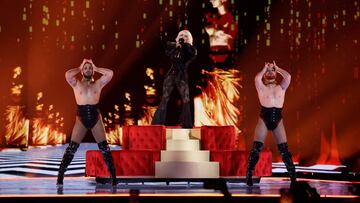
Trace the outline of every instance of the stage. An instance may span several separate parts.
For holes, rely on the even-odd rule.
[[[360,168],[360,150],[358,142],[360,131],[360,51],[360,0],[336,1],[290,1],[190,0],[127,1],[111,0],[24,0],[4,1],[0,2],[0,116],[0,202],[106,202],[306,202],[359,202]],[[65,172],[64,187],[55,186],[61,161]],[[254,176],[255,186],[249,187],[245,184],[245,174]],[[108,183],[110,174],[120,183],[114,188]],[[289,175],[299,183],[290,186]]]
[[[55,184],[57,178],[53,177],[26,177],[22,178],[1,178],[0,191],[0,202],[9,202],[35,200],[38,202],[46,201],[69,202],[69,200],[78,202],[101,201],[114,202],[119,200],[128,200],[130,191],[139,191],[139,197],[141,201],[150,202],[164,202],[162,201],[181,202],[187,201],[196,202],[218,202],[223,200],[224,196],[220,190],[210,189],[204,189],[202,182],[171,182],[168,184],[164,182],[126,183],[121,183],[115,188],[108,184],[100,184],[96,183],[94,178],[78,177],[66,177],[63,188],[57,188]],[[263,200],[271,202],[278,202],[281,196],[280,189],[288,189],[290,185],[288,179],[284,178],[270,178],[262,178],[259,184],[252,187],[248,187],[243,183],[228,183],[227,187],[232,197],[224,197],[231,202],[263,202]],[[321,202],[356,202],[360,199],[351,192],[355,190],[354,184],[360,184],[347,181],[330,181],[306,179],[298,179],[307,183],[319,193]]]
[[[279,202],[282,196],[281,191],[286,193],[290,187],[290,181],[282,172],[281,164],[273,162],[273,177],[262,177],[259,183],[249,188],[243,181],[243,177],[236,177],[221,179],[219,181],[207,180],[168,180],[145,177],[139,178],[118,177],[119,183],[115,189],[109,184],[102,184],[93,177],[85,177],[85,154],[86,150],[97,148],[96,144],[84,143],[80,147],[66,175],[63,188],[56,188],[56,176],[63,150],[67,145],[42,147],[33,147],[24,152],[18,149],[3,149],[0,155],[1,162],[0,167],[0,202],[13,202],[33,200],[39,202],[97,202],[102,201],[113,202],[135,200],[139,198],[140,202],[238,202]],[[321,202],[359,202],[358,194],[359,183],[354,175],[353,180],[342,181],[337,178],[329,180],[332,172],[328,171],[328,180],[312,178],[300,178],[307,175],[303,172],[298,172],[300,181],[303,185],[302,189],[306,188],[308,183],[309,188],[314,188],[319,197]],[[306,167],[296,166],[301,171],[314,170],[314,167]],[[112,150],[120,149],[118,146],[111,146]],[[334,170],[333,177],[340,176]],[[227,180],[225,188],[222,183]]]

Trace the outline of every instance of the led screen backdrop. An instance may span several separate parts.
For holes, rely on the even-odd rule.
[[[0,2],[0,110],[2,121],[0,125],[0,143],[2,147],[22,147],[32,145],[45,145],[64,144],[69,137],[75,118],[76,106],[72,90],[65,81],[64,74],[66,70],[79,66],[83,58],[91,58],[97,66],[114,70],[114,77],[103,91],[100,105],[110,142],[119,143],[120,127],[124,125],[149,124],[161,97],[163,79],[170,64],[164,53],[164,46],[167,41],[174,41],[178,30],[187,29],[192,32],[199,56],[190,65],[189,73],[191,97],[194,101],[191,108],[196,125],[235,125],[239,133],[238,140],[239,148],[246,149],[251,143],[260,108],[254,85],[254,76],[263,66],[264,62],[275,62],[292,74],[292,82],[287,92],[284,108],[284,120],[290,146],[296,160],[303,164],[325,163],[344,164],[355,170],[359,169],[359,149],[357,140],[360,133],[359,72],[360,1],[322,0],[276,0],[261,1],[239,0],[144,0],[128,1],[106,0],[16,0]],[[171,110],[168,114],[168,125],[176,125],[181,107],[179,95],[175,92],[169,105]],[[266,145],[274,151],[274,160],[278,159],[274,142],[269,135]]]

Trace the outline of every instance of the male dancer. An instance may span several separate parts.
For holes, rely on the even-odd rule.
[[[180,123],[183,128],[192,128],[193,124],[192,117],[190,111],[190,101],[187,69],[189,64],[195,57],[197,53],[196,49],[193,45],[193,39],[191,33],[187,30],[183,30],[179,32],[175,42],[167,42],[166,54],[170,59],[172,63],[170,70],[166,74],[163,86],[163,94],[161,102],[156,111],[154,117],[152,121],[152,125],[161,125],[165,124],[166,116],[167,104],[170,98],[171,93],[173,90],[174,86],[176,86],[181,96],[182,100],[182,112],[180,118]]]
[[[259,154],[262,149],[268,131],[272,131],[274,137],[281,155],[290,177],[292,185],[296,182],[296,176],[295,167],[292,160],[292,156],[288,149],[286,134],[281,113],[283,107],[286,89],[289,87],[291,79],[290,73],[280,68],[274,63],[266,63],[263,69],[255,76],[255,84],[261,106],[260,119],[259,117],[255,132],[253,146],[249,154],[246,178],[247,176],[247,186],[253,186],[252,177],[252,173],[259,158]],[[276,84],[276,76],[278,72],[283,78],[280,84]]]
[[[106,139],[105,131],[98,105],[102,88],[112,79],[113,71],[109,69],[96,67],[91,60],[84,59],[81,65],[77,68],[68,70],[65,75],[66,80],[73,89],[78,109],[75,124],[72,132],[70,144],[65,151],[58,173],[57,185],[62,186],[63,184],[64,174],[68,166],[71,162],[79,146],[87,131],[91,130],[94,137],[103,156],[105,164],[106,164],[112,181],[112,185],[116,185],[116,178],[112,155]],[[97,72],[103,75],[98,80],[94,81],[93,76],[95,72]],[[75,76],[80,72],[83,76],[81,81],[77,80]]]

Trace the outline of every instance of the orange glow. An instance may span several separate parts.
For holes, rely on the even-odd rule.
[[[130,112],[132,110],[131,103],[131,97],[130,93],[126,92],[125,95],[125,97],[128,102],[127,104],[124,104],[125,112]]]
[[[6,126],[6,135],[5,133],[6,144],[12,146],[26,146],[28,145],[29,125],[29,120],[25,118],[24,114],[23,113],[23,107],[19,106],[12,106],[8,105],[6,109],[5,116],[6,114],[6,121],[8,122]]]
[[[17,66],[19,67],[14,68],[13,70],[14,74],[13,75],[13,79],[15,79],[20,75],[22,71],[21,67]]]
[[[50,145],[54,145],[56,144],[57,136],[57,131],[52,128],[52,125],[48,125],[49,127],[48,142],[47,144]]]
[[[138,125],[151,125],[151,123],[153,116],[154,115],[157,108],[158,107],[148,106],[144,106],[142,107],[144,111],[143,116],[143,117],[138,120]]]
[[[122,135],[122,129],[119,123],[120,118],[119,107],[118,105],[114,105],[115,112],[114,113],[110,112],[108,113],[108,117],[104,117],[104,125],[106,128],[106,138],[108,143],[110,144],[117,145],[121,145]]]
[[[23,87],[23,85],[21,84],[17,85],[16,85],[11,88],[11,92],[14,96],[18,96],[21,95],[21,91]]]
[[[33,124],[32,126],[33,128],[31,141],[32,145],[47,145],[48,142],[49,128],[46,124],[43,118],[36,118],[34,119],[33,120]]]
[[[38,111],[42,111],[43,109],[44,104],[43,106],[43,104],[39,104],[37,105],[36,105],[35,109]]]
[[[130,105],[126,104],[124,104],[125,111],[129,112],[130,110],[131,112],[132,108]]]
[[[53,145],[60,144],[64,143],[66,136],[64,133],[60,132],[59,127],[63,127],[64,123],[64,118],[59,116],[61,116],[60,112],[52,112],[54,109],[54,105],[48,105],[48,111],[44,112],[43,110],[44,104],[40,103],[44,96],[42,92],[37,92],[37,102],[35,108],[36,113],[36,117],[32,121],[32,126],[31,145]]]
[[[131,101],[131,94],[127,92],[125,94],[125,98],[129,101]]]
[[[156,94],[156,92],[154,80],[154,70],[151,68],[146,68],[146,74],[149,78],[151,80],[151,84],[149,85],[144,85],[144,89],[146,90],[146,95],[149,96],[155,96]]]
[[[125,119],[125,121],[124,125],[134,125],[135,121],[134,123],[134,119],[130,118],[126,118],[128,119]]]
[[[146,82],[148,83],[144,85],[145,93],[146,97],[146,101],[148,104],[153,103],[154,100],[156,96],[156,91],[155,84],[154,80],[155,80],[154,74],[154,70],[151,68],[146,68],[146,76],[148,77],[149,81],[150,82]],[[145,121],[146,119],[147,115],[144,115],[140,120],[144,119],[145,117],[145,120],[142,120]],[[147,107],[143,107],[143,109],[145,108]],[[146,111],[146,109],[144,110]],[[146,114],[146,112],[144,113]]]
[[[152,80],[154,80],[154,70],[150,68],[147,68],[146,71],[146,75]]]
[[[37,93],[37,101],[38,101],[43,97],[43,93],[42,92],[38,92],[40,93]]]
[[[149,96],[157,94],[156,93],[156,89],[153,87],[146,85],[144,85],[144,87],[146,91],[146,95]]]
[[[114,145],[121,145],[122,143],[122,127],[121,129],[120,125],[115,125],[114,129],[110,129],[106,134],[106,138],[108,143]]]
[[[318,159],[317,163],[320,164],[326,164],[337,165],[341,165],[339,155],[336,138],[336,129],[335,122],[332,123],[332,128],[331,143],[328,142],[325,137],[324,132],[321,132],[321,145],[320,150],[321,150],[319,159]]]
[[[239,119],[240,115],[239,104],[240,94],[239,90],[242,86],[240,85],[241,79],[240,74],[238,70],[224,70],[215,68],[214,71],[210,72],[203,70],[202,73],[204,75],[208,78],[208,83],[206,88],[200,88],[202,91],[201,95],[194,98],[195,126],[210,125],[231,125],[235,126],[238,132],[240,132],[239,125]]]
[[[53,119],[54,117],[54,113],[51,113],[48,115],[48,119]]]

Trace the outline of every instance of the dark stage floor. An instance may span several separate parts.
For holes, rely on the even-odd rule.
[[[95,178],[77,177],[69,177],[65,178],[63,189],[59,191],[55,184],[57,179],[54,177],[26,177],[22,178],[0,178],[0,196],[15,195],[55,195],[60,192],[64,195],[106,194],[128,194],[130,189],[139,189],[142,194],[209,194],[214,195],[222,192],[211,189],[203,189],[203,182],[170,182],[168,186],[165,182],[123,183],[119,183],[115,192],[110,184],[101,184],[95,182]],[[240,195],[244,194],[251,195],[266,195],[264,196],[279,195],[280,188],[289,188],[290,184],[289,180],[286,178],[269,178],[265,177],[261,179],[259,184],[255,184],[253,187],[249,187],[243,183],[227,183],[228,191],[234,195]],[[355,190],[354,184],[360,184],[347,181],[329,181],[321,180],[299,179],[299,181],[305,181],[312,187],[316,189],[319,194],[324,197],[339,196],[353,196],[351,191]]]
[[[110,202],[120,198],[129,201],[129,192],[132,190],[139,191],[139,198],[157,201],[162,198],[167,198],[167,201],[173,201],[172,198],[190,198],[189,202],[199,201],[195,199],[202,197],[201,201],[207,199],[210,201],[217,202],[223,198],[223,194],[220,190],[212,189],[204,189],[202,182],[170,182],[168,186],[165,182],[126,183],[121,183],[115,188],[108,184],[102,184],[96,183],[94,178],[76,177],[66,177],[63,188],[57,188],[55,184],[57,178],[53,177],[25,177],[21,178],[0,178],[0,201],[5,202],[32,199],[38,200],[53,199],[57,201],[68,198],[81,198],[82,202],[91,197],[100,201],[103,198],[108,198]],[[232,201],[241,200],[246,202],[251,198],[255,198],[253,202],[257,202],[258,200],[265,201],[275,202],[279,201],[281,189],[288,189],[290,184],[287,178],[262,178],[259,184],[249,187],[242,183],[227,183],[228,190],[231,194]],[[315,189],[320,196],[320,200],[327,202],[356,202],[360,199],[353,193],[358,189],[359,183],[346,181],[330,181],[320,180],[300,179],[300,181],[306,182],[310,187]]]

